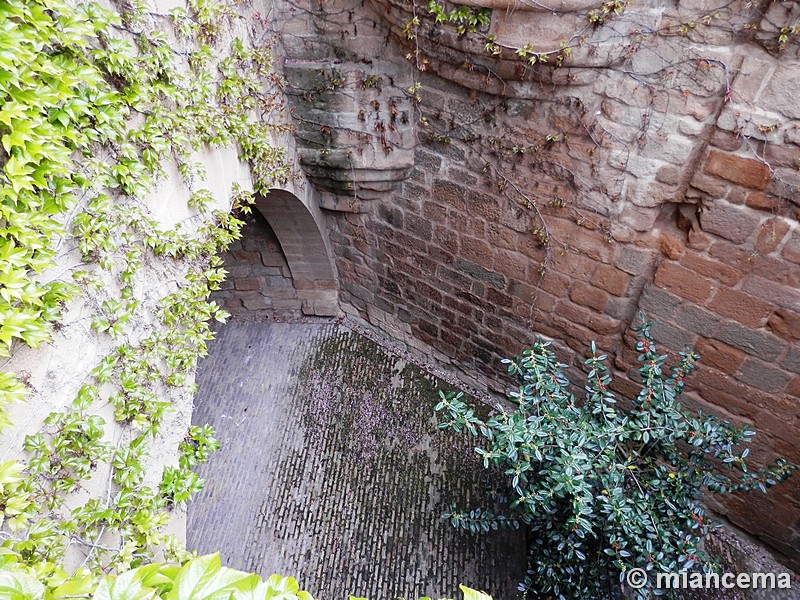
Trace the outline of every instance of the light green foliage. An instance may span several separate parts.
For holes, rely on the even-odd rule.
[[[178,467],[166,467],[163,473],[160,488],[161,495],[167,502],[175,504],[185,503],[196,493],[202,490],[203,482],[191,469],[199,464],[206,462],[212,453],[219,448],[219,444],[214,435],[213,428],[209,425],[201,426],[191,426],[179,447]]]
[[[474,32],[478,29],[488,27],[491,17],[491,10],[487,9],[474,9],[467,6],[458,6],[448,11],[436,0],[429,0],[428,7],[429,13],[433,15],[436,23],[451,23],[455,25],[459,35],[463,35]]]
[[[91,598],[101,600],[312,600],[311,594],[300,590],[295,578],[273,575],[263,582],[259,576],[221,566],[219,555],[215,554],[191,559],[182,565],[167,563],[154,563],[122,572],[117,576],[96,576],[82,569],[70,576],[60,573],[46,577],[6,557],[0,560],[0,597],[18,600],[43,600],[47,598]]]
[[[445,515],[454,526],[478,532],[503,526],[528,527],[531,536],[530,569],[521,588],[535,597],[571,600],[578,598],[614,598],[619,592],[617,581],[629,568],[638,567],[654,573],[711,568],[700,544],[710,528],[701,499],[704,490],[721,493],[766,488],[786,479],[796,467],[781,460],[769,468],[750,472],[745,461],[754,432],[711,416],[687,412],[679,403],[685,379],[693,370],[697,355],[687,351],[668,375],[663,369],[667,357],[658,353],[650,332],[650,323],[636,329],[642,389],[626,408],[618,408],[605,361],[592,343],[590,359],[586,360],[585,395],[580,401],[573,396],[571,384],[547,342],[538,341],[520,357],[505,361],[520,387],[508,395],[514,410],[499,406],[490,420],[482,421],[456,396],[442,394],[436,409],[447,419],[440,426],[483,438],[484,444],[476,449],[486,468],[499,469],[508,479],[508,513],[500,515],[479,508],[467,513],[454,509]],[[651,590],[643,588],[638,596],[645,599]]]
[[[214,429],[209,425],[201,426],[191,426],[179,447],[179,463],[182,468],[189,469],[197,465],[207,461],[211,453],[219,449],[219,443],[214,436]]]
[[[75,295],[76,287],[59,281],[41,282],[35,275],[53,265],[52,241],[64,232],[58,218],[78,197],[89,196],[86,208],[74,217],[71,226],[85,260],[97,260],[105,269],[113,269],[112,255],[121,245],[116,233],[121,221],[141,225],[133,211],[113,202],[107,193],[137,196],[149,192],[167,160],[175,159],[188,179],[197,169],[189,160],[190,153],[207,145],[241,143],[245,160],[253,160],[257,189],[262,192],[290,175],[284,150],[271,145],[270,133],[281,128],[272,117],[278,102],[263,92],[271,58],[267,47],[247,51],[241,42],[235,42],[233,56],[215,72],[210,46],[200,45],[189,59],[192,69],[182,67],[165,33],[152,29],[145,35],[121,35],[122,17],[90,1],[75,8],[60,0],[11,0],[0,5],[0,93],[0,139],[4,153],[0,153],[0,218],[5,225],[0,231],[0,356],[7,356],[15,339],[34,347],[47,340],[65,302]],[[232,11],[222,3],[193,1],[186,16],[210,37]],[[107,314],[96,318],[94,328],[118,336],[134,306],[106,306]],[[0,375],[0,426],[6,425],[2,404],[20,400],[25,391],[9,374]],[[189,204],[205,211],[210,199],[202,190],[195,192]],[[141,20],[143,7],[136,5],[126,16],[127,24]],[[267,118],[252,123],[251,114],[256,105]],[[127,261],[127,278],[132,279],[136,259]],[[128,125],[137,114],[143,123],[133,129]],[[151,225],[149,235],[157,235]]]
[[[311,594],[302,590],[295,578],[272,575],[264,581],[259,576],[221,566],[219,554],[195,557],[182,565],[167,563],[154,563],[123,572],[116,576],[94,576],[84,571],[79,571],[71,576],[61,573],[47,579],[31,569],[27,569],[7,557],[0,559],[0,597],[10,600],[43,600],[47,598],[92,598],[96,600],[313,600]],[[489,595],[460,585],[465,600],[492,600]]]
[[[157,490],[147,486],[144,462],[176,395],[192,393],[191,374],[212,336],[209,320],[224,321],[228,316],[206,297],[225,277],[217,254],[238,237],[243,224],[236,215],[249,211],[251,193],[235,189],[230,210],[211,210],[222,203],[203,188],[204,168],[192,159],[195,152],[225,145],[240,147],[242,159],[250,161],[256,190],[264,192],[292,176],[284,149],[273,146],[272,137],[285,131],[279,98],[269,93],[272,61],[269,44],[251,49],[238,39],[228,48],[212,48],[236,10],[217,1],[192,0],[170,18],[150,12],[145,2],[127,2],[122,15],[89,1],[75,6],[61,0],[10,0],[0,3],[0,288],[0,356],[8,356],[20,344],[36,347],[49,339],[67,302],[83,291],[88,309],[94,311],[86,325],[114,350],[99,359],[71,404],[47,417],[43,430],[24,439],[28,462],[0,463],[0,564],[31,572],[49,589],[66,581],[62,563],[67,549],[81,557],[84,568],[61,590],[66,595],[85,595],[98,573],[112,573],[147,563],[158,553],[182,562],[189,555],[162,530],[172,507],[203,487],[191,468],[206,459],[217,446],[210,428],[193,428],[179,447],[179,467],[167,471]],[[202,223],[191,232],[181,229],[163,230],[142,207],[141,197],[151,192],[172,161],[192,193],[188,202]],[[175,273],[176,290],[156,302],[143,293],[144,266]],[[9,423],[3,405],[23,400],[27,390],[25,380],[0,372],[0,429]],[[76,247],[86,265],[57,273],[54,248],[66,238],[66,247]],[[28,577],[0,581],[17,598],[41,591]],[[101,584],[96,597],[146,597],[140,591],[120,596],[111,581]],[[76,495],[92,477],[99,494],[87,500]],[[174,26],[176,35],[191,35],[179,52],[170,31]]]
[[[601,4],[599,8],[590,10],[587,14],[587,18],[590,23],[596,26],[603,24],[609,19],[611,15],[618,15],[628,6],[628,2],[621,0],[606,0]]]

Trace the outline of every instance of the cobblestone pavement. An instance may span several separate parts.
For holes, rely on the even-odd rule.
[[[303,587],[322,600],[345,600],[348,594],[379,600],[422,597],[460,597],[459,582],[488,591],[497,600],[517,599],[516,584],[524,576],[524,537],[517,531],[471,534],[454,529],[438,516],[454,501],[463,506],[478,505],[488,483],[473,454],[469,439],[437,430],[432,408],[439,381],[343,326],[332,323],[296,324],[233,321],[221,328],[199,370],[194,423],[213,423],[223,446],[199,472],[207,481],[205,490],[189,505],[187,546],[202,553],[221,551],[224,564],[266,576],[272,573],[296,576]]]

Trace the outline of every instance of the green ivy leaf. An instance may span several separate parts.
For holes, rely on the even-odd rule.
[[[462,584],[458,586],[464,595],[464,600],[492,600],[492,597],[487,594],[483,592],[472,589]]]
[[[45,589],[44,585],[31,575],[22,571],[8,570],[2,570],[0,573],[0,598],[7,600],[40,600],[44,599]]]

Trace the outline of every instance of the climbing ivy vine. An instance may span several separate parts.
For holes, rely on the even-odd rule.
[[[299,589],[299,583],[292,577],[270,576],[265,582],[257,575],[221,566],[219,554],[194,558],[181,566],[169,563],[152,563],[123,573],[118,576],[93,577],[88,573],[77,573],[46,583],[34,572],[18,565],[12,561],[5,561],[4,571],[0,571],[0,593],[13,600],[40,600],[49,592],[54,598],[101,598],[105,600],[151,599],[156,600],[213,600],[221,598],[228,600],[313,600],[308,592]],[[491,600],[490,595],[462,586],[464,600]],[[350,600],[366,600],[354,598],[350,595]]]
[[[149,482],[144,461],[176,397],[194,391],[189,376],[213,335],[208,322],[228,316],[206,297],[225,278],[218,253],[239,236],[243,223],[237,216],[249,210],[252,192],[232,189],[229,210],[211,210],[223,202],[202,186],[206,174],[196,156],[210,147],[236,146],[251,166],[254,191],[263,193],[293,176],[285,151],[271,140],[285,131],[278,94],[269,92],[279,81],[272,72],[269,40],[251,44],[231,36],[229,24],[243,18],[233,6],[195,0],[167,15],[150,11],[144,3],[132,2],[118,13],[92,1],[74,5],[58,0],[8,0],[0,4],[0,288],[0,356],[11,357],[23,346],[37,348],[59,329],[69,302],[80,298],[93,312],[90,328],[102,347],[112,348],[95,366],[74,398],[44,420],[43,428],[23,441],[28,463],[10,461],[0,464],[0,564],[29,572],[51,590],[65,581],[67,564],[80,567],[70,597],[89,597],[85,581],[148,564],[158,553],[181,563],[189,557],[176,540],[162,532],[173,506],[187,501],[203,484],[191,470],[218,446],[210,427],[190,428],[176,452],[178,465],[166,468],[158,486]],[[165,229],[151,216],[143,200],[167,174],[172,163],[189,189],[190,225]],[[25,378],[4,371],[0,375],[0,428],[10,425],[5,405],[24,400],[29,390]],[[165,272],[172,291],[158,300],[146,283],[144,266]],[[92,477],[106,480],[101,494],[78,494]],[[63,256],[79,255],[79,265],[64,270]],[[151,570],[162,590],[164,570]]]

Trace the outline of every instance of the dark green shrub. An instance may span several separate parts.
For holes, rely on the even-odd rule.
[[[699,544],[710,529],[701,498],[705,489],[718,494],[769,487],[787,478],[796,467],[781,460],[769,468],[750,473],[746,468],[747,444],[756,433],[711,416],[684,411],[678,400],[699,356],[691,352],[681,353],[680,363],[665,373],[666,356],[659,355],[650,333],[650,323],[635,328],[643,388],[623,409],[610,389],[611,380],[604,360],[592,343],[583,398],[578,401],[570,390],[571,385],[548,343],[540,339],[520,357],[504,361],[520,386],[508,396],[514,408],[499,406],[488,421],[482,421],[456,396],[440,392],[441,400],[436,407],[447,419],[439,425],[443,429],[464,430],[485,440],[477,450],[486,468],[501,468],[509,480],[508,512],[500,516],[479,508],[467,513],[454,510],[444,516],[455,526],[478,531],[504,526],[526,526],[530,533],[530,569],[520,588],[532,597],[578,600],[617,597],[620,593],[619,582],[630,568],[639,567],[651,573],[713,569]],[[653,591],[649,584],[638,592],[638,598],[647,598]]]

